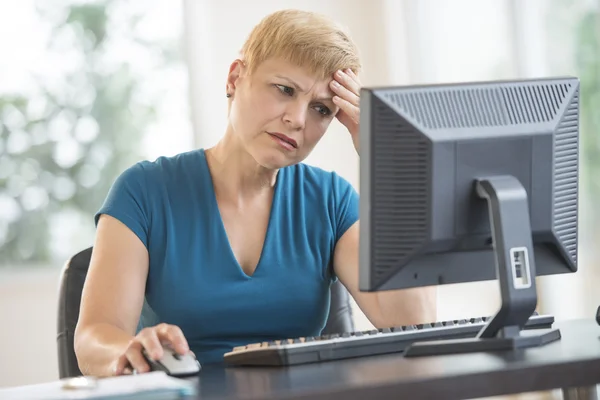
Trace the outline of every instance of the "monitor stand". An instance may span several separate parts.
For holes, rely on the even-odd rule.
[[[404,351],[406,357],[460,353],[494,351],[539,346],[558,340],[561,336],[559,329],[541,329],[523,330],[524,326],[535,310],[537,303],[535,259],[534,258],[527,192],[518,180],[511,176],[497,176],[476,181],[476,193],[487,201],[496,261],[497,276],[499,281],[502,305],[499,311],[482,329],[476,338],[419,342],[415,342]]]

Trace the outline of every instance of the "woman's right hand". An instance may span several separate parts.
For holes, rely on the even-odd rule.
[[[190,351],[187,341],[179,327],[164,323],[155,326],[142,329],[130,342],[124,353],[118,358],[115,370],[116,375],[132,374],[134,369],[138,373],[150,372],[150,367],[142,354],[142,350],[145,350],[148,355],[153,361],[162,358],[163,354],[163,346],[171,348],[181,355],[185,355]]]

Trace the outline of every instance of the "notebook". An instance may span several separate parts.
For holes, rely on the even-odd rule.
[[[68,378],[52,382],[2,389],[0,387],[0,399],[23,400],[53,400],[90,399],[97,400],[101,399],[118,400],[128,399],[135,400],[170,399],[183,399],[196,394],[196,382],[171,377],[161,371],[157,371],[148,373],[105,378],[99,379],[83,377],[75,378]]]

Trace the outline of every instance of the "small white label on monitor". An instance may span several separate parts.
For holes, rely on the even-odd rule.
[[[525,289],[531,287],[531,278],[529,261],[528,252],[526,247],[519,247],[510,249],[510,260],[512,269],[513,283],[515,289]]]

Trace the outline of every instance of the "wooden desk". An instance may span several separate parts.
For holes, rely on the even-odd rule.
[[[595,398],[595,385],[600,382],[600,328],[595,321],[590,319],[556,323],[562,334],[562,339],[543,347],[507,352],[467,354],[406,359],[399,354],[359,358],[330,362],[287,367],[245,367],[227,368],[205,365],[198,378],[191,378],[199,381],[198,400],[244,399],[334,399],[338,400],[421,399],[461,399],[504,395],[561,388],[566,398]],[[579,388],[578,392],[567,388]]]

